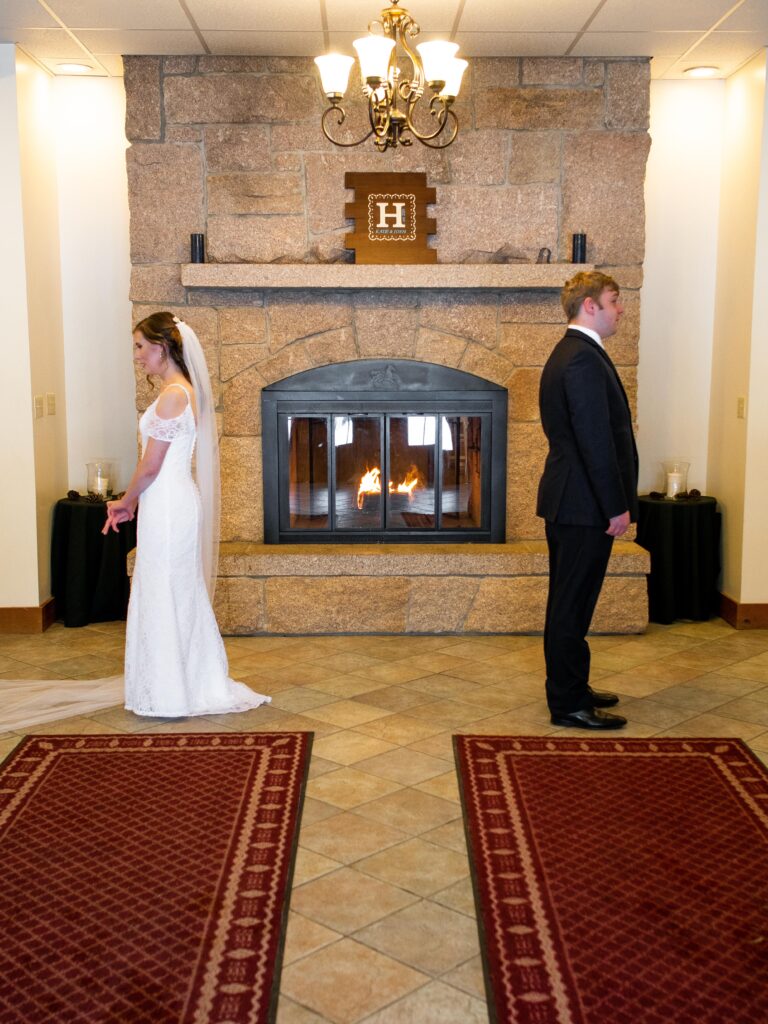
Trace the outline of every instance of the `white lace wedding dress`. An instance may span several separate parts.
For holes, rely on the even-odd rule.
[[[202,502],[192,474],[192,459],[196,437],[196,426],[188,391],[184,387],[188,404],[180,416],[165,420],[156,415],[157,400],[143,413],[139,425],[144,449],[150,437],[170,442],[159,474],[140,496],[136,558],[127,619],[125,663],[125,707],[139,715],[173,717],[244,711],[271,700],[229,677],[226,654],[204,582],[200,539]]]

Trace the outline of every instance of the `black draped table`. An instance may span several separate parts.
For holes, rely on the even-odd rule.
[[[707,620],[715,613],[717,605],[717,580],[719,569],[720,514],[717,510],[716,499],[708,496],[682,500],[667,499],[655,500],[643,495],[639,499],[637,543],[649,551],[651,556],[651,571],[648,577],[649,617],[652,622],[668,624],[678,619]]]
[[[69,627],[83,626],[91,622],[125,619],[129,595],[129,580],[126,569],[126,556],[136,545],[136,522],[121,524],[118,534],[111,531],[105,536],[100,533],[106,518],[106,502],[63,499],[57,502],[54,513],[51,553],[52,588],[58,617]]]

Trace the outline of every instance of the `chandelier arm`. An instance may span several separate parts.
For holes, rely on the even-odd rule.
[[[369,139],[374,132],[373,128],[357,141],[347,142],[339,141],[332,136],[326,125],[326,120],[331,113],[336,112],[338,116],[336,124],[340,126],[346,120],[346,114],[343,108],[337,104],[333,104],[325,109],[321,118],[321,128],[326,138],[335,145],[346,148],[358,146]]]
[[[423,134],[418,131],[409,119],[408,129],[420,142],[429,148],[438,149],[445,149],[456,139],[459,129],[458,119],[453,111],[449,107],[444,107],[437,115],[439,122],[439,126],[436,131],[430,134]],[[453,122],[450,134],[445,141],[433,144],[432,140],[436,139],[441,136],[449,123],[449,119]]]
[[[410,88],[408,97],[402,97],[410,102],[414,102],[413,97],[417,99],[423,94],[424,86],[425,82],[423,69],[419,55],[412,49],[407,40],[405,30],[410,26],[406,25],[399,33],[398,40],[409,59],[413,68],[414,76],[410,83]],[[411,20],[410,24],[413,24],[418,32],[418,27]]]
[[[368,98],[368,110],[371,132],[376,138],[377,142],[388,137],[390,133],[392,105],[392,98],[388,87],[382,86],[386,89],[384,101],[376,102],[375,91],[371,92]]]

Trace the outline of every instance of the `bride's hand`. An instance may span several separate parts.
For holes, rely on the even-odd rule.
[[[106,535],[110,529],[117,533],[119,524],[133,520],[135,515],[136,503],[132,502],[126,502],[124,499],[107,502],[107,518],[104,526],[101,532]]]

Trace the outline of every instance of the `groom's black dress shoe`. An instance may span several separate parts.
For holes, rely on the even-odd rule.
[[[602,708],[613,707],[619,703],[619,696],[611,692],[595,690],[589,687],[589,694],[594,708]]]
[[[585,709],[561,715],[551,715],[551,721],[553,725],[598,730],[620,729],[627,724],[627,720],[622,716],[606,713],[599,710]]]

